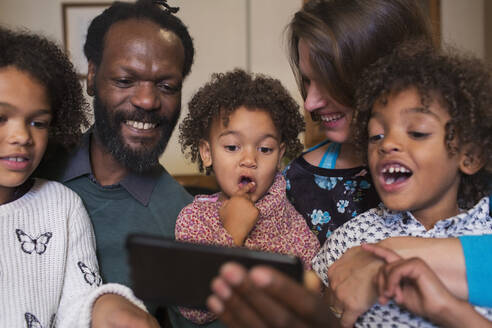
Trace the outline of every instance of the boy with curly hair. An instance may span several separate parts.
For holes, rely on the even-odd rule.
[[[212,80],[199,90],[189,103],[189,113],[180,126],[180,141],[184,152],[191,156],[192,161],[198,162],[200,171],[214,172],[221,191],[213,195],[197,195],[192,204],[185,207],[178,216],[175,233],[177,240],[234,247],[246,247],[251,249],[295,255],[301,259],[306,269],[310,269],[310,261],[319,248],[318,240],[308,227],[305,221],[285,197],[286,182],[279,171],[283,155],[296,156],[302,149],[298,136],[304,126],[298,106],[278,80],[259,75],[253,76],[240,69],[223,74],[214,74]],[[212,313],[182,308],[181,312],[187,318],[197,323],[202,323],[216,319]]]
[[[343,225],[329,238],[313,261],[313,268],[328,286],[327,269],[351,247],[396,236],[411,236],[440,238],[492,233],[492,219],[489,215],[489,205],[486,176],[490,173],[492,154],[491,114],[492,104],[492,90],[490,74],[479,60],[465,57],[453,52],[439,53],[422,43],[412,42],[401,47],[388,56],[379,60],[366,71],[358,88],[357,107],[354,117],[357,144],[367,153],[367,158],[376,189],[383,203],[380,207],[369,210]],[[375,304],[357,320],[356,326],[375,327],[381,324],[426,327],[434,324],[399,307],[393,301],[386,304]],[[492,309],[476,307],[478,311],[490,320],[492,316]],[[343,309],[336,309],[337,314],[343,317]]]

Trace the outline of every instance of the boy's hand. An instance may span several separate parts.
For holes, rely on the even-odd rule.
[[[371,244],[361,246],[366,250],[385,260],[388,263],[381,268],[376,278],[380,304],[386,304],[391,298],[398,304],[406,308],[413,313],[428,318],[438,324],[449,327],[456,327],[467,326],[472,322],[476,323],[475,327],[490,327],[490,323],[482,317],[467,303],[458,299],[449,291],[430,267],[420,258],[404,259],[393,251],[389,249]]]
[[[241,187],[239,191],[224,202],[219,210],[219,215],[224,227],[232,236],[235,244],[242,247],[247,236],[256,223],[259,215],[259,211],[255,206],[251,199],[249,192],[255,185],[255,182],[250,182],[246,185]]]
[[[93,306],[92,315],[91,327],[96,328],[127,328],[131,327],[136,328],[160,328],[157,320],[148,313],[139,308],[124,297],[116,294],[104,294],[97,299]]]

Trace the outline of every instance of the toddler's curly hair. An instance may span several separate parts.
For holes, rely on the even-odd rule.
[[[68,149],[77,145],[83,131],[89,124],[87,118],[88,106],[83,96],[81,85],[71,62],[62,50],[53,42],[42,36],[23,31],[12,31],[0,26],[0,69],[10,66],[27,73],[45,87],[49,95],[53,117],[49,130],[49,140]]]
[[[245,107],[251,109],[260,109],[269,113],[276,128],[281,136],[281,140],[286,146],[285,156],[292,158],[296,156],[302,151],[303,147],[298,138],[299,133],[304,131],[304,120],[299,110],[299,106],[282,85],[279,80],[258,74],[254,75],[247,73],[243,70],[237,69],[229,72],[213,74],[210,82],[201,87],[188,104],[189,112],[179,127],[180,132],[179,139],[183,153],[193,162],[197,162],[200,172],[204,172],[204,166],[199,154],[199,147],[200,141],[209,139],[210,127],[214,119],[222,118],[227,126],[230,114],[240,107]],[[208,168],[207,174],[211,172]]]
[[[356,92],[356,107],[353,119],[355,141],[366,159],[367,157],[368,135],[368,123],[374,103],[378,101],[384,101],[389,94],[394,94],[414,87],[420,95],[423,106],[427,107],[434,101],[438,101],[440,105],[447,110],[451,118],[446,125],[446,136],[444,142],[450,154],[455,154],[461,145],[476,144],[481,159],[486,165],[473,175],[462,174],[458,196],[459,205],[463,208],[471,208],[482,197],[487,196],[492,163],[492,82],[490,70],[483,62],[471,56],[462,54],[458,50],[449,48],[441,52],[422,42],[414,41],[402,45],[391,54],[378,60],[365,71]]]

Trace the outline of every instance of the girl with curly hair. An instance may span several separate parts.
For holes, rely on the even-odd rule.
[[[2,250],[2,273],[0,277],[2,313],[0,326],[5,327],[63,327],[101,325],[117,322],[150,322],[157,328],[155,321],[144,310],[143,303],[136,299],[127,287],[115,284],[102,285],[95,250],[95,240],[90,220],[80,198],[71,190],[56,182],[32,178],[32,174],[39,164],[49,143],[56,142],[66,147],[75,145],[83,127],[88,124],[85,117],[85,105],[77,76],[65,54],[52,42],[42,37],[24,32],[15,32],[0,28],[0,230]]]
[[[279,170],[284,153],[294,157],[302,148],[297,136],[304,127],[298,106],[278,80],[259,75],[253,76],[239,69],[225,74],[215,74],[210,81],[196,93],[189,104],[189,113],[180,127],[180,141],[183,148],[199,166],[200,170],[214,173],[221,191],[213,195],[197,195],[193,202],[182,210],[177,219],[175,233],[176,239],[190,242],[220,245],[231,247],[245,247],[257,250],[290,254],[301,258],[306,270],[310,268],[310,260],[319,248],[319,241],[309,230],[303,218],[288,201],[285,194],[286,182]],[[216,319],[211,313],[188,309],[180,309],[183,315],[198,324]]]

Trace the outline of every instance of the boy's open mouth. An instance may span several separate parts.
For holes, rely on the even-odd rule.
[[[384,182],[386,185],[401,183],[405,181],[413,174],[411,170],[404,166],[400,164],[393,163],[391,164],[384,165],[381,171],[381,175]]]

